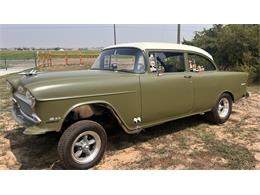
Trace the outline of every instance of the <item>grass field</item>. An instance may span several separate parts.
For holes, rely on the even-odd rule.
[[[25,60],[34,59],[36,54],[36,51],[0,51],[0,60],[5,60],[3,59],[10,60]],[[76,50],[60,51],[50,50],[50,53],[56,55],[63,55],[67,54],[69,58],[78,58],[80,57],[80,53],[82,53],[82,55],[93,55],[95,56],[99,54],[99,51],[97,50]],[[57,58],[60,56],[53,56],[53,58]]]
[[[108,146],[104,159],[93,169],[260,169],[260,87],[257,85],[249,87],[250,97],[245,98],[234,104],[232,113],[230,119],[225,123],[221,125],[214,125],[210,124],[201,116],[194,116],[174,121],[147,129],[139,134],[133,135],[126,135],[118,126],[108,132]],[[63,169],[58,158],[57,149],[57,145],[60,134],[54,133],[38,136],[30,136],[21,134],[24,128],[18,125],[11,116],[11,109],[10,94],[6,87],[5,77],[0,77],[0,169]],[[73,68],[68,66],[65,68]],[[80,65],[77,69],[81,69]]]
[[[24,60],[33,59],[35,54],[35,52],[33,51],[0,51],[0,60],[5,60],[3,59],[10,60]]]

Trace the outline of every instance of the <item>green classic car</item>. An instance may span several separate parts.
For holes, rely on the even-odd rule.
[[[146,128],[176,119],[198,114],[204,114],[212,123],[219,124],[223,123],[229,118],[232,108],[232,103],[248,94],[246,89],[248,74],[240,72],[223,72],[219,71],[210,54],[199,48],[180,44],[160,43],[131,43],[111,46],[104,49],[91,68],[87,70],[60,72],[38,72],[34,70],[9,80],[13,96],[13,116],[18,122],[26,127],[25,134],[42,134],[53,131],[62,132],[58,147],[58,151],[62,164],[69,169],[87,169],[97,164],[101,159],[105,151],[107,140],[106,129],[113,124],[119,124],[125,132],[130,134],[137,133]]]

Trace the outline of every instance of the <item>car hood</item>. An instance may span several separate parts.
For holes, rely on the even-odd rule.
[[[89,95],[95,95],[107,93],[116,93],[124,88],[122,86],[126,81],[126,80],[130,81],[127,90],[134,90],[136,87],[136,85],[129,86],[132,77],[134,83],[136,83],[137,74],[130,73],[109,71],[93,70],[80,70],[78,71],[70,71],[48,72],[40,72],[34,75],[24,75],[18,79],[16,78],[10,81],[13,85],[17,87],[20,85],[24,87],[30,91],[34,95],[37,100],[44,100],[64,98],[79,97]]]

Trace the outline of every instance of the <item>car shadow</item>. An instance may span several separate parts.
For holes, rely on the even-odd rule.
[[[57,150],[57,146],[60,135],[59,133],[49,133],[42,135],[23,135],[24,128],[19,128],[11,131],[6,134],[5,138],[10,139],[10,148],[12,152],[15,156],[17,161],[20,165],[20,169],[24,170],[31,169],[63,169],[59,162]]]
[[[199,115],[194,115],[196,116],[187,117],[185,118],[172,121],[146,129],[137,134],[127,134],[119,127],[108,132],[108,142],[107,151],[109,151],[120,150],[125,149],[139,143],[147,142],[151,139],[158,138],[162,136],[175,133],[190,128],[194,128],[199,125],[203,123],[208,123],[203,116]]]
[[[25,135],[21,132],[23,132],[24,128],[19,128],[11,131],[7,133],[5,137],[10,141],[10,147],[12,152],[15,156],[17,161],[20,165],[20,169],[24,170],[31,169],[35,170],[44,169],[64,169],[59,160],[57,150],[57,146],[61,133],[49,133],[42,135]],[[148,128],[138,134],[131,135],[124,133],[120,127],[116,127],[108,131],[108,139],[107,152],[111,152],[128,148],[138,143],[146,142],[152,139],[169,134],[184,130],[191,127],[195,127],[200,124],[205,122],[204,118],[199,115],[189,117],[162,124],[151,128]]]

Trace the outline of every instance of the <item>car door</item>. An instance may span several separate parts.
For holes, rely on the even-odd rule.
[[[185,68],[184,53],[180,52],[149,52],[149,58],[150,70],[155,70],[154,65],[158,71],[153,72],[151,71],[147,73],[140,76],[141,91],[142,113],[142,123],[144,126],[148,126],[152,124],[163,122],[189,114],[191,111],[193,103],[193,96],[192,79],[189,74]]]
[[[217,98],[219,92],[218,87],[219,89],[219,85],[217,77],[218,73],[214,64],[210,59],[199,54],[192,53],[188,53],[188,60],[191,74],[193,83],[194,93],[194,100],[193,111],[194,113],[206,111],[212,108],[216,102],[216,98]]]

